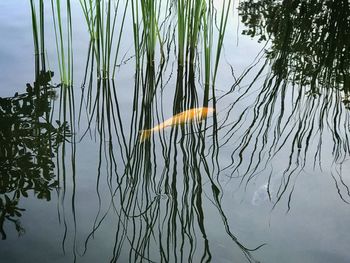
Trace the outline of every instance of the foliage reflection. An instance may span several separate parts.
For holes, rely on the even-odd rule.
[[[246,26],[243,33],[252,37],[258,36],[260,41],[268,41],[265,54],[257,58],[255,66],[248,68],[232,87],[230,92],[223,96],[219,100],[234,92],[236,99],[230,103],[223,123],[220,127],[223,131],[222,147],[231,143],[236,138],[231,156],[231,162],[226,165],[226,169],[231,171],[231,177],[238,177],[247,185],[262,173],[266,175],[267,191],[270,199],[274,199],[275,206],[283,197],[287,200],[289,211],[297,177],[312,163],[314,168],[326,169],[333,178],[340,198],[345,202],[349,202],[349,194],[348,187],[342,178],[341,169],[342,165],[349,155],[350,151],[348,136],[350,120],[348,106],[350,68],[349,45],[350,24],[348,19],[350,10],[348,1],[272,1],[268,0],[256,1],[241,1],[239,9],[242,21]],[[270,173],[266,172],[272,160],[283,160],[284,166],[272,168]],[[251,76],[253,81],[244,86],[246,76]],[[325,138],[332,138],[332,147]],[[271,180],[279,181],[273,188]],[[252,98],[251,93],[258,94]]]
[[[19,208],[19,202],[22,197],[27,197],[32,190],[37,198],[51,201],[51,192],[57,187],[58,183],[54,173],[55,166],[53,159],[57,151],[59,146],[65,138],[63,134],[69,135],[69,127],[64,123],[57,122],[54,126],[51,122],[52,101],[55,96],[55,92],[54,87],[49,84],[53,73],[49,71],[45,72],[41,71],[33,85],[27,84],[27,92],[22,94],[16,93],[14,97],[6,98],[0,98],[0,143],[1,147],[0,154],[0,222],[0,229],[3,239],[6,239],[6,234],[4,228],[5,221],[12,222],[20,235],[24,230],[19,220],[24,209]]]

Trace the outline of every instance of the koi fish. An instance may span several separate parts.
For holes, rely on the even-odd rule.
[[[188,123],[195,121],[201,121],[205,118],[211,113],[215,112],[214,108],[208,107],[202,107],[200,108],[195,108],[187,110],[177,114],[163,122],[150,129],[143,130],[141,131],[140,140],[141,143],[148,139],[151,135],[152,133],[160,131],[168,127],[170,127],[176,125]]]

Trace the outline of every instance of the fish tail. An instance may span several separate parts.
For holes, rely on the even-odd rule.
[[[145,130],[141,130],[140,133],[140,142],[142,143],[150,138],[150,137],[152,133],[152,129],[147,129]]]

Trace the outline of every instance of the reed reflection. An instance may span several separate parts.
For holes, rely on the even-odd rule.
[[[349,192],[340,172],[342,165],[349,155],[348,127],[349,123],[348,99],[349,77],[349,37],[350,27],[348,18],[350,10],[348,1],[244,1],[240,3],[240,14],[242,21],[246,26],[243,33],[253,37],[259,37],[259,41],[269,40],[266,51],[255,63],[260,66],[256,73],[252,73],[258,66],[248,68],[233,86],[230,92],[236,91],[237,98],[230,105],[221,127],[223,130],[222,145],[227,145],[236,138],[241,138],[235,142],[230,161],[225,168],[231,171],[232,177],[239,177],[246,185],[263,172],[267,175],[266,181],[268,185],[267,190],[271,199],[271,179],[277,179],[279,183],[273,197],[275,205],[284,197],[287,201],[289,210],[298,174],[312,167],[325,170],[332,175],[340,198],[347,203],[350,199]],[[278,171],[271,169],[271,173],[266,173],[272,160],[282,160],[286,165]],[[253,81],[244,86],[244,78],[249,75],[253,77]],[[251,92],[257,94],[252,99]],[[245,156],[251,156],[248,160]]]
[[[179,47],[174,46],[176,23],[170,16],[175,7],[171,1],[166,1],[166,13],[161,13],[163,1],[131,1],[135,52],[134,90],[129,90],[132,107],[126,110],[120,94],[126,91],[114,81],[116,69],[125,16],[129,1],[125,1],[124,9],[119,9],[119,1],[114,10],[109,1],[100,1],[92,8],[92,2],[81,1],[89,32],[91,36],[79,110],[78,122],[85,131],[80,140],[96,139],[98,143],[98,158],[95,190],[98,206],[91,230],[85,240],[83,254],[88,253],[94,237],[106,222],[107,218],[114,217],[114,244],[110,262],[127,259],[131,262],[148,261],[170,261],[209,262],[220,255],[209,244],[214,231],[208,227],[214,222],[234,249],[231,256],[254,262],[251,252],[261,246],[250,250],[234,235],[222,206],[222,191],[219,179],[219,150],[216,117],[181,125],[173,125],[170,130],[151,135],[147,140],[141,141],[140,131],[151,128],[165,120],[166,116],[173,116],[190,109],[208,107],[215,109],[215,81],[225,29],[231,1],[224,1],[223,6],[228,10],[221,13],[221,22],[218,30],[219,38],[214,60],[212,58],[215,10],[212,1],[197,1],[195,5],[185,4],[186,10],[177,10],[180,21],[184,27],[178,29]],[[79,222],[76,217],[76,201],[75,146],[74,137],[71,145],[72,187],[70,203],[73,221],[73,253],[76,260]],[[65,227],[63,242],[64,252],[70,235],[68,217],[64,209],[67,182],[65,165],[67,152],[62,146],[62,187],[59,211]],[[59,115],[65,120],[69,120],[74,131],[74,95],[70,85],[65,86]],[[167,89],[176,65],[169,63],[173,47],[178,56],[176,88]],[[204,94],[198,95],[199,77],[195,73],[204,71]],[[173,96],[173,106],[168,108],[169,100],[163,96]],[[119,11],[123,14],[119,25],[116,18]],[[158,46],[161,54],[159,61],[155,51]],[[200,64],[202,47],[205,65]],[[71,69],[71,59],[67,58],[67,69]],[[87,128],[83,122],[85,113],[87,117]],[[69,20],[68,36],[70,36],[71,25]],[[120,65],[125,65],[130,59],[122,61]],[[215,220],[209,208],[215,211]],[[72,40],[68,37],[68,47]],[[72,54],[69,49],[65,54]],[[57,51],[64,56],[65,52]],[[114,40],[116,32],[119,36]]]
[[[51,128],[56,136],[52,136],[47,139],[47,149],[53,150],[49,155],[48,161],[52,167],[50,171],[52,180],[58,196],[57,209],[59,223],[63,226],[62,250],[65,254],[68,232],[73,232],[74,237],[72,255],[76,261],[76,226],[75,203],[75,155],[76,151],[75,132],[75,113],[73,83],[73,67],[72,34],[71,5],[69,0],[63,2],[57,1],[51,1],[51,7],[53,23],[53,28],[51,28],[55,35],[57,58],[57,67],[59,71],[60,84],[56,86],[59,90],[55,96],[55,104],[51,97],[47,102],[48,107],[44,116],[41,116],[45,122],[46,126]],[[36,80],[33,88],[29,86],[27,89],[28,93],[34,93],[36,97],[41,98],[42,89],[44,91],[44,95],[53,89],[52,81],[53,72],[45,70],[47,66],[46,39],[47,10],[45,7],[47,3],[42,0],[30,0],[31,9],[32,27],[35,57],[35,66]],[[73,222],[73,230],[71,231],[68,218],[69,216],[65,208],[68,203],[71,207]],[[34,162],[38,157],[36,152],[32,157]],[[69,190],[69,185],[73,185],[71,193]],[[54,128],[54,118],[58,127]],[[43,134],[37,134],[38,138],[42,138]],[[32,114],[38,114],[36,109]],[[71,199],[66,198],[71,194]],[[67,160],[70,155],[70,162]],[[62,19],[66,16],[66,20]]]
[[[145,140],[141,141],[140,132],[163,122],[169,114],[175,115],[192,108],[201,108],[198,98],[193,66],[178,67],[176,88],[173,94],[173,110],[169,111],[169,101],[163,97],[171,94],[170,90],[163,90],[164,85],[162,77],[164,65],[151,62],[143,69],[136,71],[135,84],[129,129],[122,112],[127,110],[122,108],[118,93],[121,88],[113,81],[97,80],[97,88],[94,99],[88,98],[81,100],[93,102],[93,106],[86,105],[86,109],[94,108],[91,124],[96,122],[99,141],[99,155],[96,194],[99,200],[99,207],[90,234],[86,237],[84,253],[87,253],[93,242],[93,238],[111,215],[114,219],[114,246],[110,262],[116,262],[127,258],[130,262],[148,261],[153,262],[171,261],[176,262],[209,262],[218,256],[209,243],[214,230],[210,226],[215,222],[215,227],[231,242],[228,246],[233,247],[232,256],[239,259],[243,257],[250,262],[256,262],[251,254],[254,249],[247,248],[234,234],[222,207],[222,192],[220,182],[213,171],[219,170],[217,161],[218,147],[211,139],[216,131],[211,129],[214,118],[203,119],[200,123],[195,121],[179,125],[173,125],[166,130],[162,129],[157,133],[153,133]],[[109,203],[107,206],[101,190],[105,183],[109,190]],[[203,105],[210,105],[207,100]],[[213,209],[216,215],[211,214]]]

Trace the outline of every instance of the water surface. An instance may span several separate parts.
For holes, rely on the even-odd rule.
[[[230,4],[223,45],[218,61],[216,57],[220,16],[229,3],[222,1],[206,2],[208,13],[214,7],[212,44],[209,75],[206,67],[205,52],[205,37],[202,20],[197,44],[180,64],[177,6],[173,1],[156,2],[158,32],[152,53],[152,31],[139,16],[140,40],[135,42],[131,2],[120,1],[111,51],[108,56],[96,42],[90,42],[89,28],[79,2],[72,4],[70,13],[66,8],[66,1],[61,5],[62,19],[57,21],[57,2],[43,4],[44,43],[38,35],[39,48],[35,49],[35,29],[32,18],[40,22],[40,1],[5,1],[0,4],[0,30],[3,39],[0,43],[0,78],[2,85],[0,104],[0,143],[1,147],[0,206],[1,262],[350,262],[348,247],[350,240],[348,228],[350,213],[349,168],[349,62],[350,10],[348,1],[244,1]],[[152,134],[148,140],[140,141],[140,131],[153,127],[181,111],[205,106],[214,107],[216,112],[204,120],[173,126]],[[102,15],[107,18],[107,4]],[[126,3],[125,22],[122,17]],[[116,45],[121,31],[120,46]],[[150,12],[145,15],[153,19]]]

